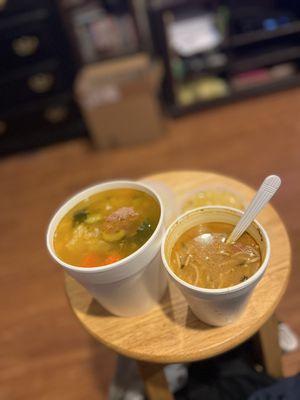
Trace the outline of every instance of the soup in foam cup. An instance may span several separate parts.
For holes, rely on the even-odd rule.
[[[53,217],[49,225],[46,238],[48,251],[57,263],[70,275],[85,287],[95,299],[99,301],[107,310],[116,315],[123,316],[133,316],[142,314],[148,311],[158,303],[164,292],[167,284],[165,274],[163,270],[160,252],[160,246],[164,229],[164,207],[158,193],[145,184],[137,182],[125,181],[113,181],[99,184],[88,188],[75,195],[62,205]],[[74,266],[63,261],[56,253],[54,247],[54,235],[58,225],[67,212],[83,200],[99,192],[120,188],[133,189],[145,192],[156,200],[160,207],[160,215],[158,223],[151,237],[138,249],[127,257],[108,265],[89,268]]]
[[[175,244],[182,234],[191,228],[201,224],[214,222],[225,223],[235,225],[242,216],[242,211],[228,207],[222,206],[208,206],[189,211],[176,219],[167,230],[163,238],[161,251],[164,265],[170,279],[180,290],[195,315],[204,322],[211,325],[220,326],[228,324],[236,320],[243,311],[255,287],[262,277],[268,265],[270,257],[270,242],[267,234],[263,227],[255,220],[246,231],[255,239],[259,247],[262,259],[259,269],[250,277],[245,281],[236,285],[224,288],[216,289],[201,288],[190,284],[178,277],[173,270],[170,264],[171,253]]]

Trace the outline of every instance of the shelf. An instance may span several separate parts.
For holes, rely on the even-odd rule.
[[[236,35],[224,40],[220,45],[215,47],[208,51],[196,53],[191,56],[186,58],[194,57],[205,54],[211,52],[223,52],[225,53],[232,49],[252,44],[257,44],[263,42],[264,40],[268,40],[283,37],[294,34],[299,33],[300,35],[300,21],[296,21],[285,26],[279,28],[273,31],[264,31],[266,30],[257,31]]]
[[[252,87],[240,89],[232,89],[232,93],[231,96],[238,99],[242,97],[246,97],[255,95],[264,94],[267,92],[274,90],[278,90],[291,87],[294,85],[300,84],[300,73],[299,73],[292,76],[281,79],[274,79],[273,81],[265,83],[266,84],[255,85]]]
[[[203,77],[212,76],[218,76],[227,72],[228,68],[228,65],[225,65],[221,67],[216,67],[204,68],[203,70],[199,71],[188,71],[184,77],[180,79],[175,79],[174,77],[174,81],[178,83],[183,82],[188,82],[203,78]]]
[[[221,44],[210,51],[227,51],[231,49],[253,44],[259,43],[264,41],[283,37],[295,34],[300,33],[300,21],[295,21],[271,31],[263,30],[254,31],[247,33],[233,35],[224,40]],[[196,56],[199,54],[204,54],[201,52],[192,56]]]
[[[235,73],[248,71],[254,69],[263,67],[269,65],[278,64],[288,62],[300,58],[300,46],[296,46],[285,49],[280,49],[275,51],[269,52],[264,53],[260,55],[249,56],[241,58],[237,61],[232,60],[231,72]]]
[[[167,111],[173,116],[178,117],[188,113],[193,112],[212,107],[222,105],[241,100],[249,97],[266,94],[274,92],[278,90],[282,90],[292,88],[300,84],[300,74],[297,75],[279,80],[275,80],[271,82],[265,84],[254,86],[250,88],[246,88],[239,90],[231,90],[231,93],[227,96],[222,97],[211,100],[205,101],[198,101],[190,105],[186,106],[182,106],[174,104],[166,104]]]
[[[279,38],[285,36],[293,34],[300,33],[300,21],[295,21],[276,29],[272,31],[268,31],[264,30],[254,31],[247,33],[240,34],[233,36],[223,43],[229,47],[238,47],[247,45],[252,44],[266,40],[270,40],[275,38]]]

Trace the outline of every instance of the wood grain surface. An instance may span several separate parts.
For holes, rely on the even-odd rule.
[[[287,323],[300,335],[299,291],[300,283],[300,223],[299,215],[300,131],[299,115],[300,88],[190,115],[180,119],[167,121],[168,133],[157,140],[133,147],[100,151],[94,151],[84,139],[57,145],[38,151],[10,157],[0,161],[1,194],[0,199],[0,224],[1,228],[0,245],[1,262],[0,275],[0,400],[94,400],[105,399],[114,368],[115,358],[114,353],[92,338],[80,324],[71,311],[65,296],[63,273],[48,256],[45,245],[45,231],[50,218],[57,207],[75,192],[94,183],[117,178],[134,178],[164,170],[181,169],[209,170],[235,177],[257,188],[263,177],[271,173],[278,173],[283,179],[282,187],[272,202],[287,226],[293,249],[293,268],[288,288],[278,308],[278,318]],[[300,372],[300,350],[283,356],[285,376]]]
[[[186,362],[200,360],[214,356],[230,349],[244,341],[255,333],[273,313],[281,298],[286,288],[290,271],[290,262],[291,254],[288,236],[284,226],[280,218],[269,204],[260,214],[258,218],[267,231],[271,242],[271,256],[270,263],[263,278],[256,288],[244,313],[235,323],[224,327],[211,327],[201,322],[194,316],[180,292],[174,285],[169,285],[169,289],[163,300],[161,305],[145,315],[131,318],[120,318],[109,313],[98,304],[81,285],[66,274],[66,286],[71,305],[76,315],[85,328],[97,339],[107,346],[122,354],[136,359],[153,362],[168,363]],[[216,174],[193,171],[177,171],[150,176],[146,180],[156,182],[162,182],[173,191],[178,203],[189,192],[206,185],[227,187],[242,195],[246,202],[250,200],[254,192],[243,184],[235,180]]]

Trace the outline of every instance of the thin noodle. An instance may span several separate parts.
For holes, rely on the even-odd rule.
[[[253,263],[259,261],[259,257],[256,258],[251,260],[248,260],[248,263]]]
[[[187,267],[188,266],[190,261],[192,257],[190,254],[187,256],[187,258],[185,262],[184,267]]]
[[[190,266],[193,268],[196,274],[196,276],[194,282],[193,281],[192,285],[196,285],[199,279],[199,273],[197,267],[195,265],[191,264]]]
[[[221,288],[223,284],[223,273],[219,273],[221,274],[218,276],[220,276],[219,283],[217,287],[217,288]]]
[[[178,270],[179,269],[181,268],[180,257],[177,251],[175,254],[178,266]]]

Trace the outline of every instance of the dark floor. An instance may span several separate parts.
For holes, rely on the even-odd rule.
[[[95,182],[120,177],[134,178],[162,170],[181,169],[198,169],[211,170],[234,176],[256,187],[268,173],[277,173],[283,178],[283,186],[274,203],[287,225],[293,245],[294,254],[292,278],[287,292],[278,310],[278,317],[287,322],[300,334],[299,292],[300,272],[298,265],[300,261],[300,226],[299,211],[300,187],[299,183],[300,169],[300,89],[297,89],[212,110],[167,122],[168,134],[152,143],[128,149],[100,152],[93,152],[86,142],[80,140],[52,147],[35,153],[7,158],[0,163],[0,177],[2,189],[0,204],[2,236],[0,242],[1,266],[1,277],[0,400],[81,400],[106,398],[101,392],[106,393],[114,366],[114,355],[93,340],[83,330],[71,312],[64,293],[62,273],[48,257],[45,246],[45,230],[51,214],[63,200],[79,189]],[[300,351],[284,357],[284,368],[287,376],[300,370]]]

